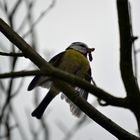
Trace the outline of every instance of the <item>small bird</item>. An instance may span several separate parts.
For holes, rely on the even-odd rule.
[[[52,58],[49,62],[51,64],[55,67],[77,76],[90,82],[91,82],[91,70],[89,62],[87,56],[89,56],[89,60],[92,61],[92,57],[91,53],[96,49],[92,48],[88,48],[88,47],[85,43],[79,42],[75,42],[70,45],[70,46],[66,48],[66,50],[58,54]],[[28,87],[28,91],[32,90],[33,89],[38,86],[44,87],[45,88],[49,88],[49,90],[47,94],[38,106],[32,113],[32,116],[38,118],[36,119],[40,119],[42,116],[49,103],[53,100],[55,96],[59,94],[61,90],[55,85],[55,81],[51,78],[53,77],[45,76],[35,76],[31,82]],[[64,99],[69,103],[72,114],[78,117],[80,117],[82,113],[80,109],[74,104],[62,93],[61,96],[62,99]],[[84,98],[87,100],[88,94],[88,92],[78,87],[72,87],[75,89],[75,93]]]

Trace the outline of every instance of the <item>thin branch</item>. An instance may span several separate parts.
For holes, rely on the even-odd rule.
[[[34,3],[32,3],[36,1],[32,1],[31,3],[27,0],[25,0],[28,12],[27,10],[27,18],[29,26],[31,29],[30,36],[31,34],[31,43],[30,43],[33,49],[34,48],[36,50],[37,39],[36,38],[35,28],[32,28],[33,22],[33,12],[31,11],[33,11],[32,7]]]
[[[17,0],[12,10],[9,15],[9,18],[13,19],[13,18],[19,7],[22,1],[23,0]]]
[[[36,25],[37,25],[46,14],[48,14],[51,9],[55,6],[56,0],[52,0],[52,2],[49,6],[49,7],[46,8],[39,16],[33,24],[32,24],[30,29],[28,29],[30,30],[26,32],[22,37],[24,38],[28,36]],[[28,16],[27,14],[27,18],[28,20]],[[20,26],[20,28],[21,28],[21,27]]]
[[[4,11],[7,16],[8,14],[8,10],[7,1],[5,0],[3,1],[4,5],[3,10]]]
[[[57,85],[59,86],[63,93],[65,93],[68,98],[73,101],[74,105],[75,104],[84,112],[93,120],[104,128],[119,139],[122,140],[128,140],[126,139],[133,140],[140,140],[139,138],[131,134],[125,130],[108,118],[101,113],[95,108],[91,105],[84,99],[79,96],[78,97],[75,93],[74,95],[74,91],[71,86],[66,83],[62,82],[63,81],[58,80]]]
[[[52,76],[60,78],[65,80],[66,82],[67,80],[73,84],[78,85],[76,86],[82,87],[88,91],[92,93],[96,96],[99,97],[108,103],[108,104],[118,106],[125,107],[127,108],[128,106],[126,102],[126,99],[120,98],[115,97],[110,94],[109,94],[101,89],[93,86],[91,87],[88,82],[85,81],[80,79],[80,81],[82,81],[85,83],[79,82],[78,84],[79,78],[74,75],[70,74],[67,73],[57,69],[51,66],[50,64],[46,63],[46,60],[45,60],[32,49],[18,34],[9,28],[9,27],[1,18],[0,23],[0,29],[11,42],[17,45],[18,48],[23,52],[24,56],[25,56],[35,63],[38,67],[42,68],[46,67],[44,70],[42,69],[42,73],[43,71],[46,72],[48,76],[49,75],[53,74]],[[12,38],[11,36],[12,34]]]
[[[99,99],[103,100],[109,104],[107,105],[111,105],[124,107],[128,108],[127,101],[126,99],[113,96],[109,93],[103,90],[98,87],[92,85],[88,82],[84,80],[80,79],[82,78],[76,77],[76,76],[62,71],[58,69],[53,69],[52,68],[51,73],[50,75],[47,70],[44,70],[42,73],[40,70],[28,71],[21,71],[8,73],[0,74],[0,78],[11,78],[9,77],[15,78],[28,76],[39,75],[46,76],[44,75],[53,76],[59,78],[65,81],[70,83],[71,84],[76,85],[87,90],[88,91],[92,94],[99,98]]]
[[[23,53],[14,53],[12,52],[8,53],[4,52],[0,52],[1,57],[2,56],[6,56],[19,57],[23,57],[24,56]]]
[[[5,92],[6,91],[4,85],[2,81],[0,79],[0,89]]]
[[[120,127],[102,114],[98,111],[91,105],[89,103],[79,96],[76,95],[72,89],[71,86],[59,80],[59,82],[56,82],[60,88],[66,95],[71,100],[83,111],[91,118],[119,139],[139,140],[140,140],[139,138],[131,134]],[[71,76],[75,79],[72,79],[73,83],[77,82],[74,80],[78,79],[78,78],[65,72],[59,70],[53,67],[49,64],[39,55],[18,35],[1,19],[0,20],[0,29],[3,34],[13,43],[16,44],[17,47],[32,61],[40,68],[42,72],[44,72],[46,71],[49,75],[54,74],[51,76],[57,77],[55,78],[59,77],[59,79],[61,79],[60,77],[63,77],[64,79],[64,75],[70,78]],[[102,91],[93,86],[91,86],[92,92],[96,90],[96,91]],[[89,86],[89,83],[84,81],[84,80],[79,79],[84,82]],[[51,72],[57,72],[57,74]],[[58,75],[61,73],[61,76]],[[87,88],[86,85],[85,88]],[[123,100],[122,100],[123,102],[125,101]],[[83,86],[82,84],[81,86]],[[99,93],[101,92],[97,92]],[[65,79],[66,81],[66,78]]]
[[[34,70],[30,71],[24,71],[12,72],[0,74],[0,79],[5,78],[18,78],[28,76],[41,75],[42,75],[40,71],[41,70]]]

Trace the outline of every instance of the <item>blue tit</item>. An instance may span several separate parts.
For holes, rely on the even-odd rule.
[[[96,49],[92,48],[88,48],[88,47],[85,43],[79,42],[75,42],[70,45],[70,46],[66,48],[66,50],[58,54],[52,58],[49,62],[51,64],[55,67],[77,76],[90,82],[91,82],[91,69],[87,56],[88,56],[90,61],[92,61],[92,57],[91,53]],[[38,86],[44,87],[45,88],[49,88],[49,90],[47,94],[38,106],[32,113],[32,117],[33,116],[39,119],[41,118],[45,110],[50,102],[60,93],[61,89],[58,88],[55,84],[55,80],[52,79],[52,77],[46,76],[35,76],[29,85],[28,88],[29,91],[33,89]],[[72,114],[78,117],[80,117],[82,113],[80,109],[74,104],[62,93],[61,96],[62,99],[64,99],[69,103]],[[77,94],[83,98],[87,99],[88,95],[88,92],[78,87],[74,87],[75,91],[75,94]]]

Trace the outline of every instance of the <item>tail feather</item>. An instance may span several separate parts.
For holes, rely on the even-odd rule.
[[[40,76],[35,76],[31,82],[28,87],[28,91],[32,90],[37,84],[40,79]]]
[[[32,113],[31,115],[34,117],[37,117],[35,118],[40,119],[42,116],[45,110],[49,104],[53,99],[55,96],[56,95],[52,94],[51,90],[50,90],[41,102],[38,106]]]
[[[32,90],[33,89],[37,86],[40,86],[46,88],[50,88],[52,83],[51,78],[47,76],[43,77],[44,76],[35,76],[31,82],[28,87],[28,91]]]
[[[67,96],[62,93],[61,95],[61,99],[64,99],[70,106],[70,110],[74,116],[78,117],[78,118],[82,116],[83,113],[80,108],[75,105]],[[89,93],[84,90],[78,87],[75,87],[75,94],[79,95],[80,96],[83,98],[87,99],[88,95],[88,94]]]

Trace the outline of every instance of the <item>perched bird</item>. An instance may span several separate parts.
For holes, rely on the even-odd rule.
[[[56,67],[67,72],[75,75],[90,82],[91,80],[91,70],[89,62],[87,58],[87,56],[89,56],[89,60],[92,61],[92,56],[91,54],[94,50],[94,48],[88,48],[88,47],[85,43],[79,42],[74,42],[64,51],[58,54],[52,58],[49,62],[51,64],[55,67]],[[52,79],[52,77],[46,76],[35,76],[29,85],[28,88],[29,91],[38,86],[40,86],[46,88],[50,88],[50,89],[47,94],[37,108],[32,112],[32,116],[33,116],[39,119],[41,118],[44,112],[48,105],[53,99],[61,90],[55,85],[55,80]],[[78,117],[80,117],[82,113],[80,109],[75,105],[62,93],[61,96],[61,98],[66,100],[70,105],[70,109],[73,114]],[[75,93],[84,98],[87,99],[88,95],[88,92],[78,87],[74,87],[75,91]]]

